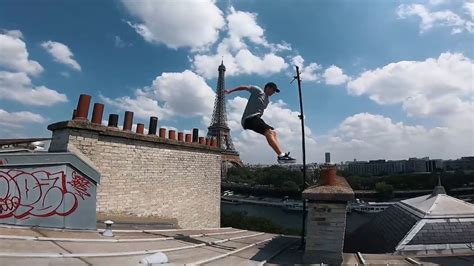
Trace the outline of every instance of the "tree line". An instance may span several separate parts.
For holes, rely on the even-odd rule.
[[[276,197],[287,196],[291,198],[299,198],[303,187],[303,175],[302,171],[291,170],[280,166],[270,166],[261,168],[233,167],[228,170],[228,176],[222,181],[222,190],[232,190],[236,193],[243,194],[250,194],[258,196],[272,196]],[[380,198],[390,198],[393,194],[393,190],[428,190],[433,189],[436,185],[440,176],[442,185],[448,190],[454,188],[474,186],[474,172],[466,173],[462,171],[418,174],[414,173],[410,174],[399,174],[380,176],[361,176],[353,175],[346,171],[338,171],[338,175],[345,177],[353,190],[376,190],[379,194]],[[311,185],[315,183],[319,177],[319,172],[307,172],[307,185]]]

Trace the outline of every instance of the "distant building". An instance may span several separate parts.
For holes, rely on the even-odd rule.
[[[336,164],[336,169],[340,171],[346,171],[348,168],[348,164],[341,161],[340,164]]]
[[[448,160],[443,162],[443,169],[447,171],[464,170],[474,170],[474,156],[470,156],[468,157],[461,157],[461,159],[453,160]]]
[[[269,167],[273,166],[275,164],[244,164],[244,166],[250,169],[257,169]]]
[[[367,176],[376,175],[383,175],[401,173],[406,173],[406,160],[395,161],[375,160],[368,161],[370,162],[362,161],[350,162],[347,168],[349,172],[355,175]]]
[[[330,162],[331,164],[330,152],[326,152],[325,155],[325,163],[329,164]]]
[[[303,167],[303,164],[288,164],[286,165],[281,165],[281,167],[287,168],[287,169],[295,171],[302,171]],[[318,168],[318,164],[316,163],[309,163],[305,165],[307,166],[306,167],[307,171],[313,171],[313,172],[317,170]]]
[[[429,157],[425,157],[420,159],[418,158],[409,158],[407,162],[406,163],[406,172],[410,173],[427,172],[428,172],[428,168],[427,165],[429,161]]]
[[[366,176],[411,173],[417,173],[438,172],[443,170],[443,161],[440,159],[429,159],[429,157],[422,158],[410,158],[407,160],[389,160],[387,161],[382,159],[376,160],[347,162],[347,168],[350,173],[354,175]],[[456,161],[453,161],[453,167],[467,167],[468,163],[465,161],[460,162]],[[465,158],[474,158],[474,157],[462,157]],[[474,163],[473,159],[472,163]]]
[[[428,161],[427,171],[430,172],[439,172],[443,170],[443,160],[439,159],[433,159]]]

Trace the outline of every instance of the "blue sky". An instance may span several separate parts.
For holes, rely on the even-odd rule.
[[[455,158],[474,154],[473,35],[474,2],[436,0],[426,1],[312,1],[308,0],[246,1],[46,1],[24,1],[2,0],[0,7],[0,138],[49,136],[46,126],[51,123],[69,119],[81,93],[92,94],[94,102],[106,103],[105,113],[135,111],[135,122],[147,122],[150,115],[158,115],[161,126],[187,130],[196,127],[204,134],[212,114],[218,63],[224,58],[227,88],[250,84],[262,86],[268,81],[275,81],[283,91],[271,98],[272,103],[262,117],[275,128],[285,150],[291,151],[297,159],[301,158],[298,97],[296,83],[290,84],[295,64],[302,68],[303,87],[308,143],[308,157],[310,161],[322,161],[324,152],[331,151],[334,161],[379,159],[401,159],[410,157]],[[262,137],[252,132],[241,130],[239,122],[248,95],[243,91],[228,96],[227,109],[233,140],[244,161],[250,163],[274,163],[275,156]]]

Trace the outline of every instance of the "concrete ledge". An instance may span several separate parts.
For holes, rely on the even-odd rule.
[[[76,129],[97,132],[99,135],[116,137],[148,142],[163,144],[188,148],[215,153],[221,154],[223,150],[217,147],[210,146],[204,145],[197,143],[181,142],[181,141],[164,138],[162,138],[156,135],[138,134],[132,131],[125,131],[117,128],[94,124],[88,121],[69,120],[55,123],[48,126],[48,130],[52,131],[64,129]]]
[[[345,179],[344,177],[336,176],[333,185],[328,185],[318,184],[314,186],[310,187],[303,191],[303,198],[312,201],[322,201],[341,202],[345,202],[350,201],[354,199],[355,195],[352,189]]]
[[[0,190],[5,191],[3,198],[0,198],[0,223],[27,226],[36,226],[85,230],[96,229],[96,204],[97,186],[100,181],[101,173],[74,154],[67,152],[54,153],[36,152],[23,153],[1,154],[0,159],[1,163],[0,168]]]
[[[72,166],[80,172],[88,177],[96,185],[100,183],[100,173],[94,165],[91,165],[89,160],[86,160],[74,152],[53,152],[55,153],[37,152],[33,153],[30,152],[26,153],[6,153],[0,154],[0,160],[2,161],[0,169],[3,168],[32,167],[43,167],[59,165],[63,164]]]

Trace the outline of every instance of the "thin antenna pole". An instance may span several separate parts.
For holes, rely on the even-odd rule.
[[[305,132],[304,119],[303,104],[301,86],[301,81],[299,68],[300,67],[296,66],[296,76],[293,78],[297,79],[298,85],[299,98],[300,108],[300,113],[299,117],[301,121],[302,139],[302,149],[303,169],[303,184],[302,193],[306,188],[306,163],[305,140]],[[305,201],[302,196],[303,204],[303,210],[302,225],[301,242],[301,246],[304,250],[305,245],[306,219],[306,201]]]

